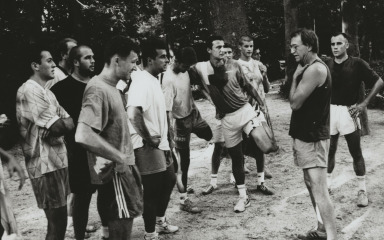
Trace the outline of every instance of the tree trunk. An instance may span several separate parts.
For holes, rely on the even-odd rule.
[[[358,10],[357,9],[357,0],[343,0],[341,1],[342,23],[342,32],[347,33],[351,38],[349,42],[349,44],[348,55],[352,56],[359,57],[360,55],[358,40],[358,33],[357,14]]]
[[[249,31],[247,17],[246,13],[244,0],[208,0],[207,3],[207,11],[208,15],[207,18],[210,24],[209,28],[212,33],[222,36],[224,38],[225,42],[230,44],[236,48],[232,49],[235,50],[235,57],[238,57],[240,55],[237,47],[239,38],[244,35],[249,35]]]
[[[83,26],[82,13],[81,9],[82,7],[77,0],[68,0],[69,12],[69,16],[70,20],[72,23],[73,28],[72,33],[73,31],[76,40],[82,42],[89,42],[89,40],[87,36],[89,36],[89,35]]]
[[[42,20],[43,8],[44,4],[43,0],[27,0],[29,1],[25,1],[25,9],[27,16],[27,21],[25,25],[24,26],[24,31],[28,39],[29,44],[30,43],[35,43],[41,33],[42,27]]]
[[[358,36],[357,13],[357,0],[341,0],[342,20],[342,32],[346,33],[350,36],[348,54],[350,56],[360,57],[359,45],[358,40]],[[361,132],[362,136],[371,134],[369,129],[368,120],[367,109],[363,109],[365,110],[360,114],[361,126],[362,127]],[[365,98],[365,85],[363,81],[359,90],[359,94],[358,103],[362,102]]]
[[[288,57],[290,54],[290,34],[297,29],[298,29],[299,24],[298,23],[298,10],[297,6],[298,4],[297,0],[284,0],[284,8],[285,28],[285,55],[288,61]]]

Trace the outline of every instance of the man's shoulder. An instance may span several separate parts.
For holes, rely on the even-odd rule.
[[[313,75],[317,75],[318,74],[323,75],[327,75],[327,68],[323,63],[319,62],[316,62],[309,66],[305,72],[305,73]]]

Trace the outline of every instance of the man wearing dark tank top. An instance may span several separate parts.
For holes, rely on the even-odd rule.
[[[331,77],[328,67],[317,57],[318,47],[318,39],[316,35],[312,30],[300,29],[291,34],[291,52],[299,64],[294,74],[289,96],[292,113],[289,134],[293,139],[293,151],[295,164],[303,170],[305,183],[309,192],[314,209],[317,214],[318,224],[317,229],[311,230],[304,235],[299,235],[299,239],[326,239],[330,240],[337,239],[337,235],[334,210],[327,189],[326,174],[330,135],[329,130],[329,115],[331,92]]]
[[[362,207],[368,206],[368,200],[365,181],[365,175],[366,171],[365,164],[360,144],[361,128],[359,115],[367,106],[370,101],[380,90],[384,85],[383,81],[369,66],[365,61],[359,58],[348,56],[347,51],[349,44],[347,35],[343,33],[335,33],[331,39],[331,47],[334,58],[327,62],[327,64],[331,72],[333,82],[332,87],[330,132],[331,136],[328,163],[328,186],[331,182],[331,174],[335,166],[335,157],[339,136],[344,135],[348,145],[349,150],[352,156],[354,170],[357,176],[358,188],[358,195],[357,206]],[[362,81],[367,87],[372,89],[365,99],[360,103],[358,103],[359,91]]]

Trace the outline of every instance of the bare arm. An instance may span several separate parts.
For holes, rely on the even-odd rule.
[[[22,168],[19,162],[11,155],[1,148],[0,149],[0,156],[8,163],[8,167],[9,175],[12,176],[14,172],[18,172],[16,173],[18,174],[20,179],[19,190],[21,190],[24,184],[26,177]]]
[[[79,121],[77,128],[75,136],[75,141],[83,146],[86,150],[106,159],[113,161],[113,162],[122,164],[126,156],[115,148],[99,135],[89,126]]]
[[[158,136],[151,136],[146,125],[145,125],[142,108],[140,107],[129,106],[127,111],[128,113],[129,119],[136,132],[150,145],[153,147],[158,147],[160,143],[160,137]]]
[[[267,93],[269,92],[270,88],[270,84],[267,74],[267,67],[260,62],[259,67],[260,70],[263,77],[262,84],[263,84],[264,92]]]
[[[53,136],[57,137],[62,136],[71,131],[74,129],[74,124],[72,118],[68,117],[70,118],[61,118],[59,119],[54,123],[52,125],[49,129],[50,135]]]
[[[360,103],[356,106],[351,108],[350,110],[352,117],[355,117],[359,115],[363,110],[363,109],[367,107],[367,106],[374,96],[376,96],[380,90],[384,87],[384,83],[382,79],[380,78],[381,79],[377,80],[375,84],[367,96],[364,100],[364,101]]]
[[[294,75],[290,92],[290,105],[293,111],[295,111],[301,108],[305,101],[315,89],[316,87],[320,86],[325,82],[327,75],[327,71],[325,67],[321,64],[316,64],[316,63],[310,66],[306,65],[304,67],[299,64]],[[302,80],[297,84],[298,77],[303,74]]]

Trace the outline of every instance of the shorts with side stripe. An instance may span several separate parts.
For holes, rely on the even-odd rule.
[[[98,194],[103,194],[102,198],[105,199],[105,203],[109,214],[108,219],[112,220],[121,219],[134,218],[141,215],[143,211],[143,193],[142,189],[140,173],[135,165],[129,167],[129,171],[122,173],[115,172],[113,177],[111,181],[102,185],[98,189]]]

